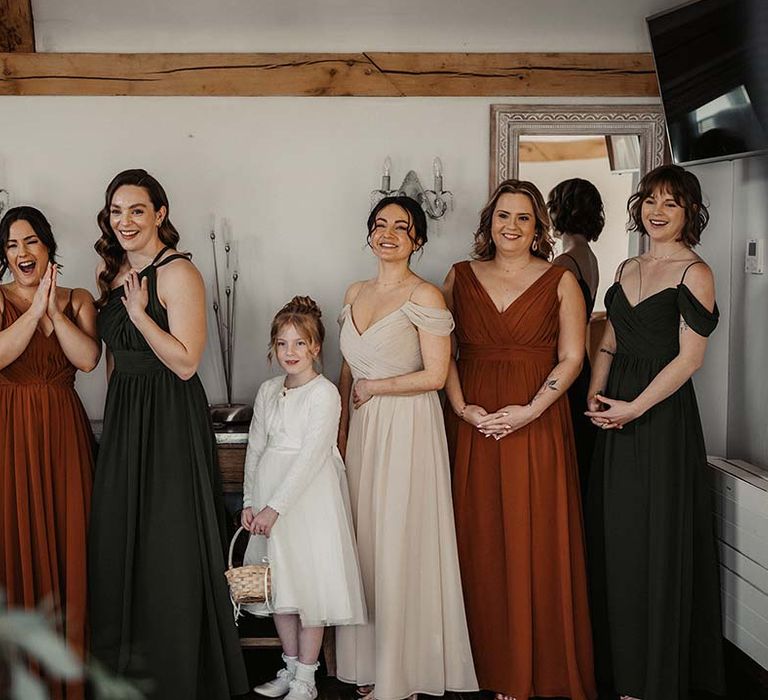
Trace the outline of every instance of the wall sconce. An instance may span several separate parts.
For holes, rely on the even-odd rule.
[[[433,164],[434,188],[426,191],[421,184],[415,171],[409,171],[398,189],[391,189],[391,159],[387,155],[383,164],[381,184],[380,189],[374,190],[371,194],[373,206],[382,198],[395,195],[407,196],[417,201],[422,207],[428,217],[434,220],[440,219],[453,204],[453,194],[449,191],[443,189],[442,163],[439,157],[434,157]]]

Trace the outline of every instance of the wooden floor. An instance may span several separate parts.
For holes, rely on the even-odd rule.
[[[768,673],[734,646],[726,642],[725,650],[727,679],[729,692],[726,700],[768,700]],[[273,678],[282,663],[279,649],[264,649],[244,651],[251,687]],[[322,665],[317,674],[317,682],[319,694],[318,700],[358,700],[354,687],[327,676]],[[444,700],[492,700],[492,693],[447,693]],[[704,694],[691,695],[690,700],[716,700],[715,696]],[[265,700],[262,696],[251,693],[241,698]],[[604,698],[600,700],[615,700],[611,698]],[[430,696],[424,696],[425,700]]]

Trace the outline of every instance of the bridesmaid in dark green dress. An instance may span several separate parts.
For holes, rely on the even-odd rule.
[[[703,362],[707,339],[718,321],[713,276],[708,266],[693,252],[708,218],[696,177],[677,166],[662,166],[644,177],[629,204],[631,225],[650,238],[649,252],[622,264],[605,298],[609,322],[594,365],[589,392],[590,418],[600,427],[588,494],[587,523],[594,639],[598,684],[602,691],[645,700],[688,700],[690,688],[718,694],[724,692],[719,580],[703,434],[691,377]]]
[[[107,189],[105,206],[97,218],[103,235],[95,246],[103,260],[98,277],[100,290],[98,328],[108,348],[109,382],[101,441],[96,467],[89,538],[89,588],[92,654],[117,673],[152,682],[150,697],[159,700],[217,700],[247,692],[248,686],[224,574],[224,513],[220,494],[214,441],[204,390],[195,372],[206,342],[204,287],[200,274],[186,256],[173,250],[180,237],[168,218],[168,200],[160,184],[143,170],[127,170],[116,176]]]

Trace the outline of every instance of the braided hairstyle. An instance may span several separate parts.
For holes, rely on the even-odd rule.
[[[325,336],[325,330],[321,319],[322,313],[316,302],[310,296],[295,296],[280,309],[273,319],[271,326],[268,357],[270,363],[276,353],[277,337],[283,327],[290,324],[296,329],[297,333],[307,341],[312,349],[317,348],[319,355]]]

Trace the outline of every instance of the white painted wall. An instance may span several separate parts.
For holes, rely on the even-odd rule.
[[[734,161],[732,269],[731,302],[731,317],[728,410],[728,454],[768,469],[768,270],[762,276],[744,273],[744,260],[747,239],[762,239],[768,247],[768,157]]]
[[[145,166],[163,182],[171,199],[171,216],[182,234],[182,246],[191,251],[208,280],[212,271],[208,229],[211,215],[228,219],[237,247],[241,280],[235,367],[236,398],[248,401],[271,371],[265,360],[268,325],[274,312],[294,293],[310,293],[322,304],[329,333],[325,356],[328,376],[337,376],[339,360],[335,321],[347,283],[374,273],[374,261],[363,245],[370,190],[379,185],[381,162],[388,153],[393,161],[393,186],[412,167],[429,183],[433,156],[443,158],[446,186],[455,193],[456,209],[431,227],[428,247],[415,265],[418,272],[438,284],[452,263],[467,256],[478,212],[488,196],[489,104],[500,101],[480,98],[87,98],[1,97],[0,108],[0,188],[9,189],[13,204],[30,203],[43,208],[55,226],[64,264],[63,284],[95,288],[93,273],[97,258],[92,246],[98,235],[95,219],[107,182],[120,169]],[[715,269],[722,322],[709,343],[707,364],[695,378],[709,452],[768,465],[765,362],[768,351],[767,276],[746,278],[741,271],[745,237],[765,235],[768,225],[765,160],[751,159],[696,166],[713,216],[700,251]],[[78,388],[92,418],[101,416],[105,391],[102,368],[78,379]],[[199,372],[213,402],[224,398],[218,358],[207,351]]]
[[[181,247],[189,250],[208,279],[213,275],[208,232],[210,217],[227,218],[237,244],[241,278],[235,365],[236,398],[249,401],[270,372],[265,356],[269,324],[275,311],[295,293],[309,293],[322,305],[329,334],[325,355],[327,372],[334,379],[340,365],[335,322],[347,284],[374,273],[374,260],[363,244],[371,190],[379,185],[382,160],[391,155],[393,187],[412,167],[430,185],[432,157],[439,154],[444,164],[446,187],[455,193],[455,210],[430,228],[430,241],[415,270],[439,284],[452,263],[468,256],[478,212],[487,199],[488,183],[490,103],[489,99],[199,98],[90,98],[0,97],[0,188],[9,189],[13,204],[28,203],[39,206],[49,216],[59,241],[64,270],[62,284],[95,288],[94,273],[97,257],[92,247],[99,234],[94,219],[103,202],[103,191],[114,173],[129,167],[145,167],[163,183],[171,199],[171,218],[182,234]],[[103,372],[101,368],[78,379],[78,389],[92,418],[101,416],[105,392]],[[218,361],[211,342],[199,371],[212,401],[220,401],[224,394]]]
[[[560,51],[644,52],[650,50],[644,17],[679,4],[678,0],[513,0],[323,0],[308,2],[301,0],[144,0],[32,0],[37,51],[172,52],[333,52],[388,51],[497,52]]]

